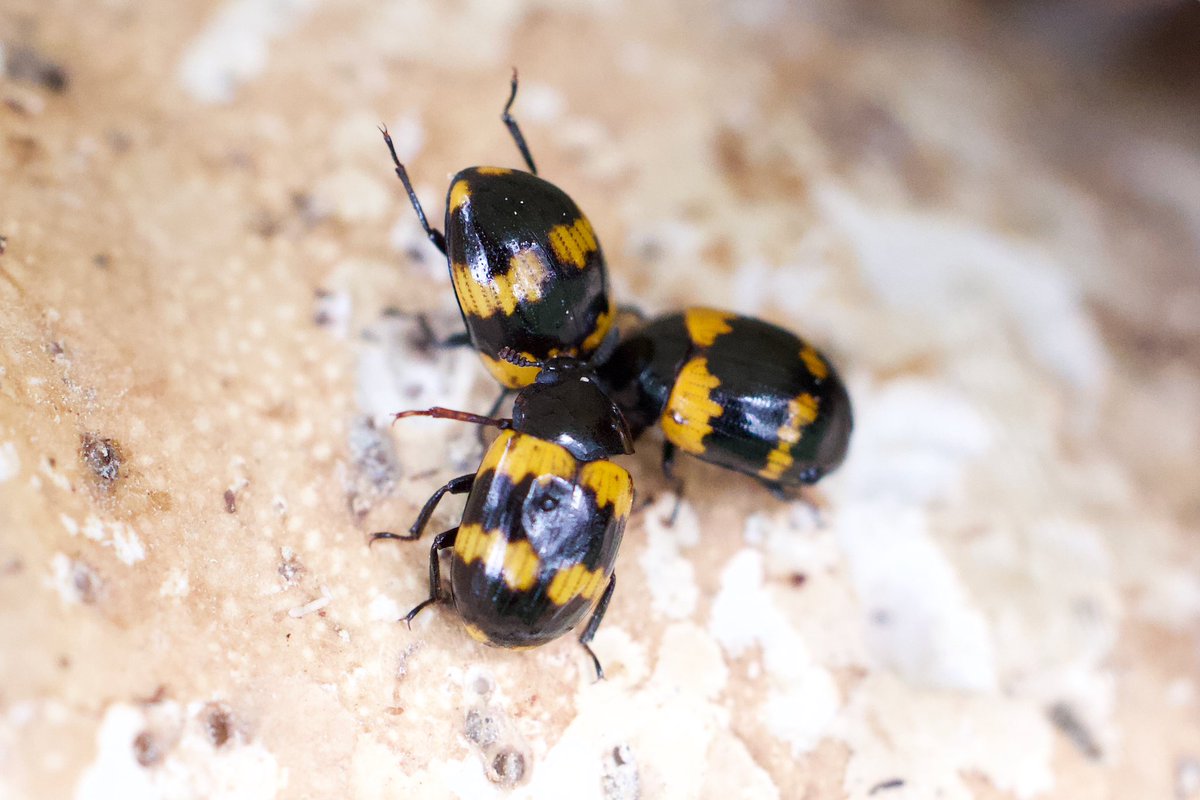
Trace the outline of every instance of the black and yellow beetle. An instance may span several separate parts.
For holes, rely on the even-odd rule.
[[[472,638],[497,647],[522,648],[542,645],[573,629],[594,608],[579,640],[593,660],[599,678],[604,675],[590,644],[615,589],[615,560],[634,496],[630,473],[607,458],[632,452],[632,437],[620,411],[601,389],[588,365],[572,357],[557,357],[535,365],[512,351],[502,351],[501,357],[539,370],[535,382],[517,392],[511,419],[497,419],[441,408],[401,412],[395,417],[430,416],[498,427],[502,431],[486,452],[476,473],[453,478],[430,497],[407,534],[377,533],[370,539],[419,539],[442,496],[470,492],[459,525],[434,537],[430,555],[430,596],[405,616],[406,623],[440,596],[439,552],[451,548],[450,575],[453,603]]]
[[[671,469],[678,449],[713,464],[757,477],[775,496],[787,497],[786,488],[813,483],[840,465],[846,453],[853,424],[850,400],[840,377],[826,359],[809,344],[784,329],[756,319],[707,308],[694,308],[655,319],[628,336],[599,370],[600,379],[621,408],[635,438],[658,422],[664,433],[663,470],[680,489]]]
[[[430,226],[386,129],[382,130],[398,175],[427,236],[447,258],[450,274],[469,340],[493,376],[508,390],[532,384],[539,369],[499,357],[502,349],[510,348],[531,364],[557,356],[589,357],[602,343],[612,327],[614,315],[604,258],[591,224],[565,192],[537,176],[537,169],[515,119],[509,114],[517,92],[517,76],[514,69],[510,96],[501,116],[530,171],[494,167],[470,167],[453,176],[447,195],[445,235]]]

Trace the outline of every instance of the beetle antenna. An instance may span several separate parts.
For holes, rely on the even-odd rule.
[[[503,430],[512,428],[512,420],[494,418],[462,411],[454,410],[441,407],[432,407],[424,410],[411,410],[399,412],[394,415],[393,423],[398,420],[406,417],[423,416],[444,419],[450,419],[473,424],[493,426]]]
[[[520,367],[534,367],[543,368],[546,362],[539,360],[531,359],[508,346],[499,349],[498,356],[501,360]]]
[[[537,175],[537,169],[525,139],[515,118],[510,112],[516,97],[518,86],[518,74],[515,65],[512,71],[510,95],[504,107],[501,117],[516,145],[531,174]]]

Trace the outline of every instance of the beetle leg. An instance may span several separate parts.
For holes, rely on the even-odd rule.
[[[394,537],[407,540],[416,540],[421,536],[429,520],[445,493],[456,494],[462,494],[470,491],[475,480],[475,472],[454,478],[436,490],[423,506],[416,520],[410,528],[408,534]]]
[[[789,492],[779,483],[763,479],[758,480],[774,498],[783,502],[789,502],[803,498]]]
[[[450,348],[466,346],[470,346],[472,343],[469,332],[461,331],[450,335],[437,342],[438,346],[444,348]]]
[[[610,578],[606,588],[595,608],[584,630],[579,637],[579,642],[591,658],[597,675],[597,680],[603,680],[605,676],[599,660],[591,648],[590,643],[594,637],[610,602],[616,586],[615,571]]]
[[[676,498],[671,514],[667,521],[668,527],[673,527],[680,509],[684,493],[684,483],[675,473],[674,469],[678,452],[676,446],[669,441],[665,441],[662,453],[662,470]]]
[[[634,317],[639,323],[647,321],[648,315],[640,307],[630,304],[618,304],[617,309],[618,313]]]
[[[443,255],[447,255],[445,239],[443,234],[430,226],[422,207],[417,197],[405,168],[398,158],[393,141],[385,126],[381,126],[381,131],[394,163],[396,173],[402,182],[409,197],[410,201],[427,236]]]
[[[439,339],[432,327],[425,312],[418,312],[414,314],[421,336],[417,342],[417,347],[424,353],[428,353],[436,348],[452,348],[472,345],[469,333],[465,331],[461,331],[451,334]],[[403,312],[398,313],[402,316],[409,316]]]
[[[368,543],[369,548],[376,541],[381,539],[392,540],[410,541],[416,538],[409,535],[399,534],[392,532],[376,532],[371,534]]]
[[[587,359],[587,368],[595,370],[604,365],[613,355],[620,343],[620,332],[617,326],[613,325],[597,347]]]
[[[518,87],[518,75],[515,67],[512,74],[510,95],[502,113],[501,118],[519,150],[529,169],[530,173],[537,175],[537,170],[524,137],[515,118],[511,115],[510,111],[515,99]]]
[[[440,579],[440,572],[439,557],[440,551],[453,546],[458,532],[458,527],[456,527],[438,534],[434,539],[430,551],[430,565],[429,569],[430,585],[430,594],[428,598],[420,603],[402,619],[411,630],[411,620],[426,607],[434,603],[439,599]]]

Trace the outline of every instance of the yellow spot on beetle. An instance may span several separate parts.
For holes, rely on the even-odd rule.
[[[661,418],[661,425],[667,439],[686,452],[700,455],[705,449],[703,438],[713,431],[710,421],[723,413],[721,406],[711,398],[711,391],[720,385],[720,380],[707,370],[707,358],[699,357],[688,361],[679,372],[667,404]]]
[[[549,232],[549,240],[554,253],[560,262],[572,264],[582,270],[586,265],[588,257],[598,249],[597,241],[590,223],[581,215],[574,223],[556,225]]]
[[[597,316],[594,329],[580,345],[580,354],[586,356],[598,348],[610,331],[615,317],[615,307],[610,299],[609,308]]]
[[[627,517],[632,504],[633,494],[633,486],[631,477],[625,469],[610,461],[596,461],[585,464],[580,471],[579,483],[595,493],[597,506],[603,508],[608,505],[613,505],[614,515],[619,518]]]
[[[575,563],[571,567],[558,570],[551,581],[546,594],[547,598],[557,606],[564,606],[577,596],[589,600],[598,596],[600,588],[604,584],[605,576],[601,568],[591,570],[581,563]]]
[[[468,182],[464,179],[459,179],[451,188],[448,204],[450,212],[456,211],[468,201],[470,194],[470,190]]]
[[[818,380],[824,380],[828,375],[828,366],[819,353],[810,345],[806,345],[801,351],[800,356],[810,373]]]
[[[510,316],[520,304],[536,302],[542,298],[542,286],[550,277],[546,262],[538,251],[528,248],[517,251],[510,257],[507,271],[481,281],[467,264],[456,263],[451,265],[452,282],[461,308],[466,315],[487,318],[499,313]]]
[[[467,524],[460,527],[455,539],[454,552],[466,565],[478,560],[486,560],[494,546],[499,540],[499,532],[485,533],[479,524]]]
[[[498,167],[481,166],[476,168],[475,172],[482,175],[493,175],[497,176],[508,175],[512,173],[512,170],[508,168]]]
[[[802,437],[802,429],[812,423],[817,418],[819,410],[819,401],[812,394],[804,393],[788,402],[788,416],[784,423],[777,431],[777,446],[768,454],[766,466],[758,473],[760,477],[774,481],[779,479],[782,475],[794,462],[791,452],[795,445]]]
[[[684,321],[689,337],[694,344],[701,347],[710,347],[720,335],[731,332],[732,327],[727,323],[737,315],[728,312],[724,312],[708,308],[699,307],[686,310]]]
[[[568,481],[573,481],[575,477],[575,460],[567,450],[560,445],[510,430],[505,430],[490,446],[478,470],[479,475],[490,469],[498,475],[505,475],[516,485],[528,475],[537,476],[556,476]]]
[[[506,548],[502,574],[506,583],[515,591],[526,591],[534,585],[540,566],[540,560],[527,540],[522,539],[518,541],[509,543]]]
[[[515,591],[526,591],[534,585],[540,566],[540,559],[527,540],[508,542],[502,530],[484,531],[477,523],[461,526],[455,539],[454,553],[466,566],[481,560],[488,568],[489,572],[497,571],[508,586]]]
[[[542,297],[542,285],[550,276],[544,260],[538,251],[526,248],[518,251],[510,257],[509,269],[502,283],[500,275],[496,277],[497,284],[503,287],[500,291],[502,307],[506,314],[511,314],[519,301],[534,302]],[[512,308],[509,307],[505,298],[506,294],[511,297]]]
[[[475,625],[469,623],[464,626],[468,634],[472,639],[485,644],[492,644],[490,639],[484,631]]]

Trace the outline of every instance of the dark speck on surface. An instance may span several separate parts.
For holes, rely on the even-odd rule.
[[[499,727],[494,717],[475,709],[471,709],[467,715],[464,726],[464,734],[469,741],[484,748],[498,740],[499,734]]]
[[[143,767],[152,766],[162,760],[164,754],[158,738],[152,732],[144,731],[134,739],[133,746],[136,759]]]
[[[1068,704],[1060,702],[1053,705],[1048,709],[1048,714],[1051,721],[1077,748],[1084,756],[1092,760],[1098,760],[1102,754],[1100,747],[1091,733]]]
[[[289,584],[295,584],[306,571],[302,563],[293,555],[288,555],[280,564],[278,570],[279,575]]]
[[[5,70],[9,77],[18,81],[30,82],[56,93],[64,93],[69,85],[69,78],[66,69],[28,46],[17,45],[11,47],[6,59]]]
[[[120,445],[116,440],[85,432],[81,437],[80,456],[84,463],[92,472],[100,489],[107,491],[121,478],[121,467],[124,460]]]
[[[874,795],[877,793],[893,789],[901,788],[905,785],[905,781],[901,779],[891,779],[877,784],[869,790],[868,795]]]
[[[637,800],[640,796],[640,780],[636,760],[630,747],[624,743],[613,747],[603,760],[601,786],[603,797],[607,800]]]
[[[96,572],[88,565],[81,561],[75,560],[70,563],[72,585],[80,602],[91,605],[96,602],[101,591],[102,583]]]
[[[505,786],[511,786],[520,782],[524,777],[526,770],[526,763],[524,755],[515,751],[506,750],[499,753],[492,759],[492,770],[496,777],[496,782]]]
[[[228,741],[231,735],[231,718],[229,710],[219,703],[210,703],[205,708],[203,719],[205,729],[210,741],[214,747],[220,747]]]

